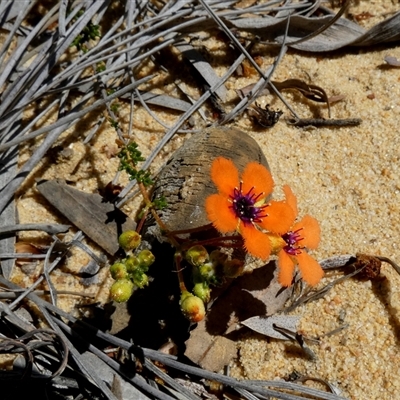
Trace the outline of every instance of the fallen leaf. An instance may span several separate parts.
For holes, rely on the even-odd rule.
[[[110,317],[111,321],[111,327],[109,331],[110,335],[116,335],[124,329],[129,326],[129,323],[131,316],[128,310],[128,302],[118,303],[114,302],[109,306],[114,309]]]
[[[327,103],[329,115],[330,113],[330,100],[327,95],[324,89],[318,86],[313,84],[309,84],[299,79],[292,78],[281,82],[275,81],[271,81],[271,84],[279,91],[290,89],[299,91],[303,96],[310,100],[317,102],[324,102]],[[241,89],[236,90],[236,92],[240,98],[244,98],[253,88],[256,84],[251,84]],[[267,95],[271,92],[268,87],[258,93],[259,96],[263,95]],[[339,98],[340,100],[343,98]]]
[[[278,283],[275,262],[270,263],[232,281],[231,285],[226,289],[222,287],[220,296],[215,300],[207,314],[206,319],[200,323],[191,333],[191,337],[186,343],[186,350],[185,355],[193,361],[208,370],[217,371],[227,364],[236,356],[236,343],[229,339],[234,337],[238,322],[259,315],[273,314],[282,309],[290,294],[290,289],[284,288]],[[212,293],[218,292],[218,287]]]
[[[203,368],[210,371],[218,372],[234,358],[237,354],[237,350],[235,342],[223,336],[215,336],[211,335],[207,332],[205,319],[198,324],[197,328],[192,331],[190,337],[186,342],[186,347],[185,356],[195,363],[199,365]]]
[[[278,326],[294,332],[297,331],[297,326],[300,319],[300,316],[276,315],[271,316],[257,316],[253,317],[241,322],[241,324],[245,326],[258,333],[268,336],[272,338],[284,340],[288,340],[288,338],[274,329],[274,325],[278,325]]]
[[[344,100],[347,97],[344,95],[333,95],[335,96],[330,96],[328,99],[329,104],[333,104],[340,101]]]
[[[111,255],[113,255],[119,250],[118,237],[124,230],[134,230],[136,226],[135,222],[111,203],[105,202],[102,196],[96,194],[88,194],[73,188],[69,186],[64,182],[56,180],[38,182],[37,187],[38,191],[60,212],[73,224],[81,230],[98,245]]]
[[[15,246],[15,249],[16,253],[23,253],[40,254],[44,254],[44,252],[36,246],[30,243],[21,241],[23,242],[17,242]],[[19,265],[27,264],[32,262],[32,259],[28,258],[17,258],[15,262]]]
[[[275,262],[271,262],[266,265],[256,269],[252,273],[246,274],[234,280],[229,288],[227,289],[216,299],[211,308],[207,313],[207,329],[209,333],[215,335],[220,334],[224,334],[229,331],[239,322],[254,316],[263,315],[272,315],[282,310],[291,293],[291,289],[283,288],[277,280],[277,270]]]
[[[286,25],[282,23],[282,19],[266,15],[262,17],[250,15],[244,18],[230,19],[229,23],[234,27],[241,30],[248,31],[264,40],[264,38],[275,41],[300,50],[314,52],[325,52],[335,50],[347,46],[367,46],[398,41],[400,37],[400,33],[398,28],[400,20],[400,13],[398,12],[384,20],[367,30],[355,23],[345,18],[340,18],[331,26],[320,34],[305,41],[299,42],[299,39],[304,39],[331,22],[333,15],[327,15],[320,17],[313,15],[307,16],[297,15],[291,16],[289,31],[286,33]]]

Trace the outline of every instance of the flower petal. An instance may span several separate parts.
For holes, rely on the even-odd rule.
[[[296,256],[299,268],[301,272],[302,278],[308,284],[313,286],[320,282],[324,274],[324,272],[318,262],[307,253],[303,251],[302,253]]]
[[[261,199],[267,197],[272,193],[273,187],[274,182],[271,174],[262,164],[255,162],[249,162],[246,166],[241,177],[242,182],[243,180],[242,189],[243,193],[247,193],[254,187],[255,194],[264,193],[264,195],[259,198]]]
[[[298,214],[297,199],[296,197],[289,186],[284,184],[283,189],[286,198],[286,202],[293,210],[296,217]]]
[[[235,187],[239,187],[239,173],[237,169],[232,160],[227,159],[222,157],[217,157],[213,162],[211,168],[211,178],[220,193],[227,196],[232,195]]]
[[[278,280],[281,285],[287,287],[291,285],[293,280],[293,276],[295,264],[294,263],[290,256],[283,250],[281,250],[278,254],[278,265],[279,269]]]
[[[270,241],[267,235],[263,233],[250,224],[246,225],[242,223],[240,226],[240,232],[244,240],[244,246],[247,252],[255,257],[265,260],[270,256],[271,250],[271,246]]]
[[[258,223],[261,227],[274,233],[283,234],[287,232],[293,224],[296,217],[292,208],[284,201],[271,201],[268,206],[265,210],[267,216],[263,218],[261,222]]]
[[[223,233],[230,232],[236,230],[238,224],[238,220],[235,215],[234,211],[230,208],[230,204],[228,197],[218,194],[214,194],[207,197],[205,204],[206,211],[208,219],[212,222],[213,226],[219,231]]]
[[[318,247],[320,240],[320,227],[318,221],[314,218],[308,215],[307,215],[302,218],[302,220],[298,222],[294,225],[292,230],[295,231],[301,228],[300,234],[303,238],[300,243],[301,245],[306,247],[310,249],[315,249]]]

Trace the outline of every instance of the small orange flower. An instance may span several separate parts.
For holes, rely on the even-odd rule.
[[[248,163],[239,180],[239,172],[232,161],[221,156],[213,161],[211,168],[211,178],[220,193],[207,197],[205,206],[208,218],[216,229],[222,233],[237,231],[242,235],[246,251],[256,257],[266,260],[271,252],[271,244],[267,234],[261,230],[267,230],[281,235],[288,230],[295,218],[294,211],[285,201],[275,201],[265,202],[273,190],[273,180],[269,171],[262,164],[255,162]]]
[[[315,285],[320,281],[324,274],[323,270],[317,261],[305,252],[305,248],[312,249],[316,249],[320,241],[320,228],[317,220],[307,214],[298,222],[293,224],[289,231],[282,235],[281,248],[278,254],[278,265],[280,269],[278,279],[282,286],[290,286],[292,282],[295,264],[299,267],[303,280],[311,285]],[[287,203],[292,207],[297,217],[297,199],[287,184],[284,188]]]

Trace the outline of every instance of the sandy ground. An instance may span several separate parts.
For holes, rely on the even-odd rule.
[[[276,183],[278,198],[282,184],[289,184],[298,198],[300,214],[310,214],[319,220],[322,230],[322,241],[314,256],[321,259],[335,255],[360,252],[385,256],[400,262],[399,230],[400,222],[400,136],[398,130],[400,87],[400,69],[385,67],[384,56],[389,55],[400,58],[400,47],[386,46],[366,49],[349,49],[331,54],[307,54],[291,51],[284,57],[273,78],[278,81],[290,78],[299,78],[323,87],[329,96],[344,95],[345,99],[332,106],[332,118],[361,118],[363,122],[359,127],[302,129],[287,125],[284,120],[291,115],[275,97],[267,96],[258,99],[261,106],[268,104],[285,112],[282,118],[272,129],[256,129],[247,114],[239,118],[232,125],[245,131],[259,143],[266,156]],[[298,309],[295,313],[302,316],[300,329],[305,335],[316,336],[331,331],[343,323],[349,323],[348,328],[311,346],[317,357],[315,361],[307,360],[296,347],[288,342],[270,341],[265,337],[250,334],[239,342],[239,358],[231,366],[231,375],[251,379],[279,379],[296,370],[301,374],[326,379],[337,386],[343,395],[353,399],[399,399],[400,381],[398,376],[400,317],[400,278],[389,265],[385,264],[382,271],[383,278],[372,283],[349,280],[335,287],[325,298]],[[112,179],[118,166],[118,160],[115,156],[115,131],[109,126],[105,126],[86,148],[80,140],[66,139],[60,145],[73,151],[63,156],[49,156],[31,176],[20,192],[17,200],[20,223],[54,221],[67,222],[39,198],[34,188],[34,178],[62,178],[71,181],[76,188],[92,193]],[[56,285],[94,293],[96,299],[105,300],[110,282],[103,271],[104,284],[91,288],[82,288],[72,273],[88,262],[88,257],[79,250],[55,276]],[[135,130],[140,148],[146,156],[164,133],[164,129],[142,110],[137,109]],[[326,106],[309,102],[292,92],[285,92],[284,96],[301,117],[327,116]],[[392,1],[361,1],[350,10],[355,13],[368,11],[377,16],[361,23],[365,26],[381,21],[383,13],[396,9]],[[185,141],[185,135],[181,134],[168,144],[153,166],[154,171]],[[230,99],[235,99],[235,90],[257,80],[255,76],[248,78],[238,77],[227,82]],[[98,116],[92,115],[64,136],[77,135],[88,131]],[[178,117],[160,109],[158,115],[165,123],[170,124]],[[26,284],[30,279],[18,268],[14,280]],[[23,240],[44,241],[31,232],[19,235]],[[273,59],[271,55],[264,54],[262,67],[266,69]],[[126,205],[125,210],[133,216],[138,202]],[[120,114],[121,122],[128,121],[128,111],[122,108]],[[71,310],[73,306],[66,297],[59,305]],[[25,147],[20,158],[22,164],[30,151]],[[224,70],[216,66],[217,73]]]

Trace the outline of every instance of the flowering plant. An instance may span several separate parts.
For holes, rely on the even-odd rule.
[[[273,180],[269,171],[262,165],[256,162],[251,162],[247,164],[240,178],[238,170],[232,161],[222,157],[217,157],[213,162],[211,168],[211,178],[219,192],[211,195],[206,199],[205,205],[208,218],[220,233],[237,232],[243,237],[245,251],[254,256],[266,260],[272,254],[278,254],[279,275],[278,279],[282,286],[291,286],[295,264],[299,266],[303,280],[311,285],[317,284],[323,276],[322,268],[305,250],[305,248],[314,249],[318,246],[320,238],[320,231],[318,223],[313,217],[306,215],[300,222],[295,222],[297,215],[297,199],[288,185],[283,188],[286,196],[286,201],[267,201],[273,190]]]
[[[174,258],[181,296],[180,301],[181,312],[192,322],[200,322],[206,315],[206,305],[211,297],[211,286],[220,285],[227,278],[236,278],[244,273],[244,260],[220,251],[222,247],[243,247],[248,254],[266,261],[272,254],[277,256],[279,269],[278,280],[282,286],[291,286],[296,265],[299,269],[303,280],[311,285],[317,284],[323,276],[323,269],[305,250],[317,248],[320,240],[320,230],[318,222],[312,217],[307,215],[297,222],[297,199],[289,187],[284,185],[285,200],[278,201],[270,199],[274,188],[274,181],[268,169],[258,162],[249,162],[240,174],[232,160],[222,157],[216,158],[212,163],[210,173],[212,182],[216,185],[217,192],[208,196],[205,201],[205,211],[211,224],[199,227],[176,231],[169,230],[156,211],[160,204],[151,201],[145,186],[150,184],[149,175],[139,174],[136,165],[142,158],[135,144],[126,148],[121,154],[121,168],[126,170],[130,176],[138,181],[146,206],[136,231],[124,232],[120,237],[120,245],[127,256],[110,267],[111,275],[115,280],[110,292],[112,298],[119,302],[127,301],[131,296],[135,288],[143,288],[149,284],[147,273],[150,266],[155,260],[154,255],[141,244],[140,230],[143,226],[146,214],[150,212],[165,236],[176,249]],[[186,286],[182,263],[190,264],[191,283],[188,290]],[[199,237],[187,237],[187,234],[200,233],[204,234]],[[218,231],[217,236],[209,229],[211,225]],[[205,246],[211,246],[215,249],[209,253]]]
[[[307,253],[304,249],[316,249],[320,241],[320,228],[316,219],[306,214],[301,220],[297,222],[293,219],[291,228],[279,237],[275,235],[270,235],[271,242],[273,243],[274,251],[278,256],[279,275],[278,279],[282,286],[290,286],[293,279],[293,274],[296,263],[300,270],[302,279],[307,283],[311,285],[315,285],[320,281],[324,274],[322,269],[318,262]],[[297,218],[297,200],[289,186],[285,185],[283,188],[286,196],[286,200],[295,212]]]
[[[265,261],[271,254],[271,243],[265,231],[282,234],[288,230],[295,218],[293,209],[284,201],[266,201],[273,189],[273,180],[269,171],[262,165],[256,162],[249,163],[244,170],[240,180],[239,173],[232,160],[219,157],[211,165],[211,178],[220,193],[209,196],[206,200],[206,210],[208,218],[219,232],[224,233],[236,231],[240,233],[244,240],[244,246],[248,253]]]

